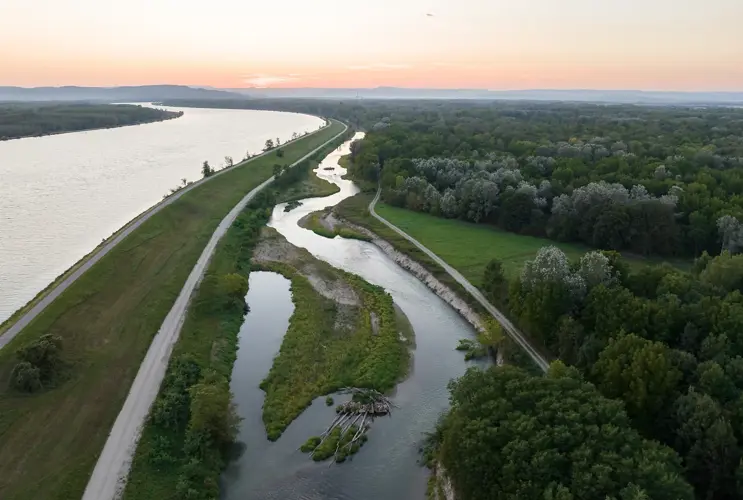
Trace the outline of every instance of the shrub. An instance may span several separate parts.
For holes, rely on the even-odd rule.
[[[11,379],[13,387],[21,391],[28,392],[35,392],[39,390],[43,387],[41,380],[41,376],[39,368],[26,361],[22,361],[13,368],[11,375]]]

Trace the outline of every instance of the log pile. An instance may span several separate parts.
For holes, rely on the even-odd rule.
[[[317,461],[328,457],[327,445],[337,444],[333,456],[333,462],[343,462],[347,456],[354,454],[367,439],[366,434],[373,419],[380,416],[390,416],[394,405],[387,397],[377,391],[370,389],[345,388],[338,392],[342,394],[352,394],[351,400],[336,407],[336,417],[327,429],[317,438],[313,438],[317,444],[313,448],[309,456]],[[317,452],[323,453],[318,457]]]

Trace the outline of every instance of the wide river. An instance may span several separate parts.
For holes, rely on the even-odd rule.
[[[266,140],[280,138],[283,143],[294,135],[316,130],[323,122],[318,117],[280,112],[186,108],[164,108],[185,111],[181,118],[151,124],[13,140],[0,142],[0,323],[106,238],[129,221],[156,203],[184,178],[190,181],[199,179],[203,161],[208,161],[215,168],[223,167],[225,156],[232,156],[236,163],[249,152],[253,154],[261,151]]]
[[[277,442],[272,443],[267,440],[261,417],[264,396],[258,385],[268,372],[280,346],[293,310],[289,281],[277,274],[264,272],[251,273],[247,300],[250,310],[240,331],[238,357],[232,374],[232,387],[238,412],[242,418],[239,439],[244,445],[243,454],[229,465],[222,478],[223,497],[228,500],[272,499],[333,500],[425,499],[427,471],[418,464],[418,449],[425,433],[433,429],[439,416],[448,406],[447,382],[451,379],[462,375],[468,365],[455,349],[459,338],[474,338],[475,332],[459,315],[418,280],[398,266],[375,246],[366,242],[336,238],[331,240],[299,227],[297,221],[306,214],[335,204],[358,191],[352,182],[342,179],[343,169],[338,166],[338,158],[349,151],[350,140],[327,157],[317,169],[319,176],[341,187],[340,193],[324,198],[303,200],[302,206],[285,214],[283,204],[275,206],[270,224],[294,244],[308,249],[312,254],[334,266],[361,276],[371,283],[384,287],[409,319],[415,331],[416,346],[413,352],[413,366],[410,376],[397,387],[392,399],[399,407],[391,416],[375,420],[369,432],[369,441],[351,460],[341,464],[315,463],[298,449],[309,436],[321,434],[334,418],[334,409],[325,406],[324,398],[318,398],[285,432]],[[336,397],[336,404],[344,399]]]

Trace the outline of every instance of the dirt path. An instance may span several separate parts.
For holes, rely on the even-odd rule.
[[[195,182],[178,191],[135,218],[100,248],[89,256],[87,260],[61,282],[53,288],[28,311],[24,314],[0,336],[0,350],[10,342],[52,302],[88,270],[120,243],[130,234],[153,216],[193,189],[231,170],[242,166],[271,152],[271,151],[260,154],[237,164],[230,168],[218,171],[213,175]],[[300,139],[292,141],[288,141],[285,145]]]
[[[218,243],[240,213],[253,197],[273,181],[271,177],[246,195],[227,215],[220,223],[197,261],[173,306],[152,342],[136,376],[126,400],[114,424],[101,454],[90,478],[82,500],[113,500],[121,497],[143,424],[156,397],[165,374],[172,349],[178,338],[192,294],[203,276]],[[296,165],[339,137],[348,129],[346,125],[343,131],[296,162],[292,166]]]
[[[379,199],[382,189],[378,189],[376,195],[369,206],[369,211],[371,215],[391,229],[412,243],[432,259],[469,292],[502,326],[506,332],[531,358],[544,372],[549,366],[548,361],[535,349],[518,329],[512,324],[508,318],[485,298],[480,291],[458,272],[430,250],[406,233],[376,213],[374,208]]]

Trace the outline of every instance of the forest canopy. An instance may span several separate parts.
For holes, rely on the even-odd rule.
[[[134,105],[87,104],[83,103],[69,104],[47,103],[0,103],[0,140],[4,140],[94,129],[119,127],[169,119],[181,116],[183,112],[174,112]]]

